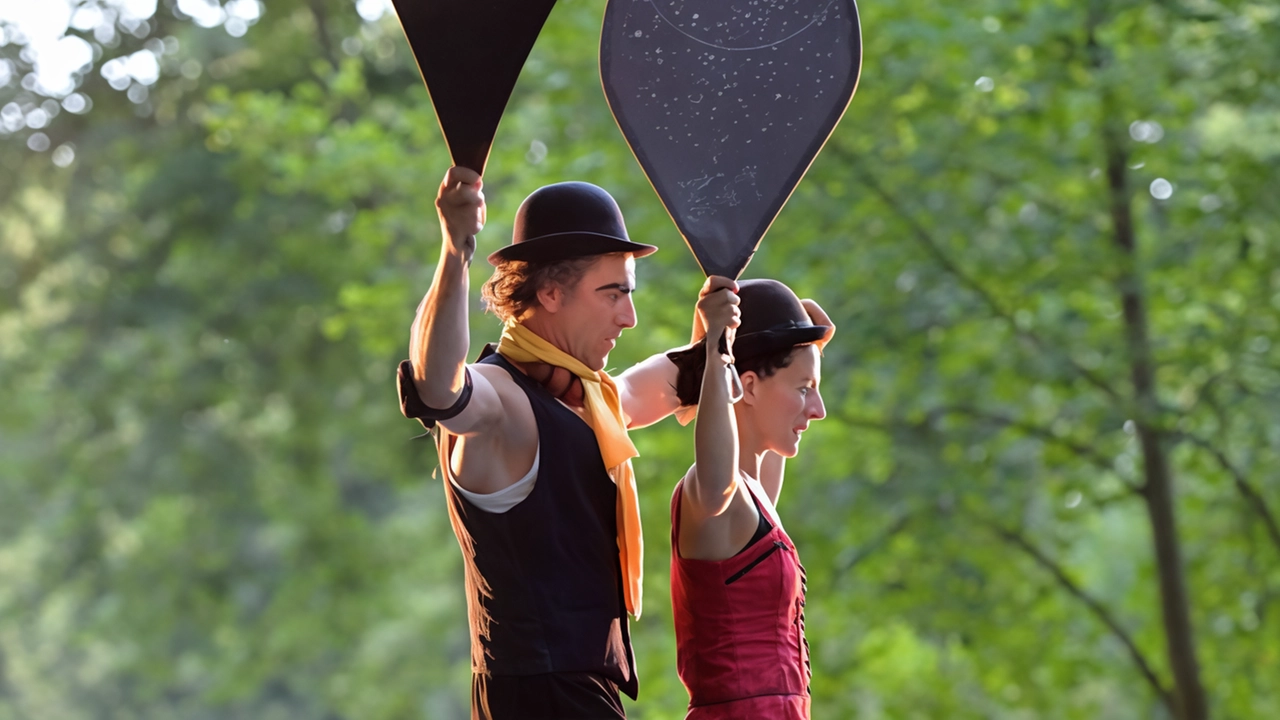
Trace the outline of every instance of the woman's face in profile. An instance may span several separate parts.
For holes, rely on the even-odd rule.
[[[766,448],[784,457],[793,457],[798,451],[801,436],[811,422],[825,417],[825,410],[819,390],[821,367],[821,357],[815,345],[805,345],[793,349],[790,363],[766,378],[754,377],[756,401],[752,404],[752,410]]]

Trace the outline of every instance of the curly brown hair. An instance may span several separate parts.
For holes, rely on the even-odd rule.
[[[595,255],[547,262],[510,260],[498,263],[493,274],[482,286],[481,295],[487,309],[504,322],[521,320],[530,310],[538,305],[537,292],[551,283],[570,290],[582,279],[589,267],[603,256]]]

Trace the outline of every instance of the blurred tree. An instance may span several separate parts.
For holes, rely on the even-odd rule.
[[[830,285],[845,288],[845,343],[854,342],[857,370],[826,373],[850,391],[838,416],[848,433],[877,433],[849,462],[874,484],[863,492],[896,502],[887,519],[881,502],[866,504],[882,534],[844,565],[891,563],[891,584],[868,607],[905,603],[924,622],[909,640],[943,645],[959,655],[927,661],[964,668],[946,686],[972,673],[995,707],[1035,707],[1035,716],[1134,717],[1152,710],[1181,718],[1207,718],[1211,699],[1221,717],[1258,717],[1275,699],[1276,630],[1260,624],[1275,587],[1280,536],[1274,515],[1276,358],[1270,342],[1277,330],[1276,216],[1262,199],[1274,166],[1274,132],[1255,119],[1251,149],[1223,141],[1219,116],[1277,117],[1274,93],[1256,82],[1262,67],[1275,67],[1275,13],[1252,6],[1152,5],[1094,2],[1080,6],[1007,3],[984,6],[985,18],[937,6],[914,6],[906,20],[868,8],[867,74],[849,117],[795,203],[823,208],[823,196],[852,198],[812,227],[778,227],[795,245],[768,244],[802,274],[806,256]],[[821,238],[847,236],[851,216],[862,230],[845,263],[820,265]],[[1145,700],[1126,683],[1106,688],[1097,684],[1101,667],[1121,663],[1146,690]],[[833,513],[820,527],[860,525],[835,519],[869,499],[846,491],[848,503],[813,503]],[[921,593],[925,573],[900,569],[941,563],[955,577]],[[961,597],[1001,619],[992,629],[965,613],[949,622]],[[916,699],[883,699],[904,715]],[[883,698],[880,678],[866,678],[872,695]],[[873,663],[851,650],[840,661]],[[1175,522],[1175,504],[1193,519]],[[1134,544],[1149,527],[1148,549]],[[1030,639],[1049,631],[1056,643]]]

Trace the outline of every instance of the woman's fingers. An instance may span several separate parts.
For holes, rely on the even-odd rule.
[[[738,291],[737,283],[732,279],[722,276],[713,275],[708,277],[703,286],[698,297],[705,297],[721,289],[727,289],[735,293]]]

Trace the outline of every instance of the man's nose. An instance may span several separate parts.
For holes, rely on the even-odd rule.
[[[623,328],[627,329],[635,327],[637,323],[635,308],[631,295],[627,294],[625,303],[617,319],[618,324]]]

